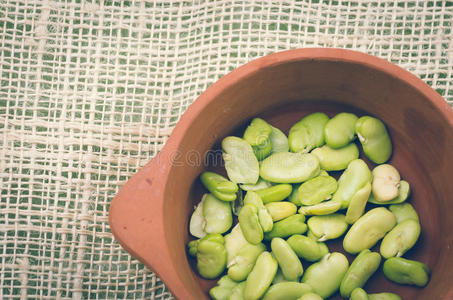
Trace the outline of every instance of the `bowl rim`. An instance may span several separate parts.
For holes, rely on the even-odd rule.
[[[166,237],[164,233],[164,225],[162,216],[164,207],[165,183],[172,168],[171,163],[174,159],[170,150],[179,148],[185,133],[204,108],[226,89],[236,84],[243,79],[263,69],[273,67],[280,64],[306,60],[354,63],[385,73],[409,85],[428,99],[453,129],[453,110],[442,96],[421,79],[408,71],[386,60],[359,51],[333,48],[303,48],[278,52],[255,59],[241,66],[222,77],[203,92],[189,107],[179,120],[166,143],[159,153],[134,175],[130,178],[113,199],[109,211],[109,222],[111,230],[115,238],[123,248],[157,274],[176,297],[182,299],[199,299],[191,295],[176,272],[176,266],[171,263]],[[150,200],[153,204],[154,210],[149,211]],[[161,243],[151,243],[152,240],[161,240]]]

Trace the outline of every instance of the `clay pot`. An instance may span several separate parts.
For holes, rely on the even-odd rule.
[[[390,162],[398,168],[403,178],[410,182],[413,194],[410,200],[419,213],[422,226],[421,238],[414,249],[407,253],[407,257],[425,262],[432,269],[432,277],[428,285],[423,289],[393,284],[380,275],[375,275],[366,287],[369,292],[393,291],[398,293],[405,299],[453,299],[453,196],[453,112],[444,99],[416,76],[384,60],[358,52],[335,49],[299,49],[274,54],[255,60],[233,71],[208,88],[186,111],[160,153],[127,182],[113,200],[109,211],[109,221],[114,236],[125,249],[155,272],[178,299],[208,299],[207,291],[215,282],[201,279],[190,265],[185,246],[189,240],[188,223],[193,207],[201,198],[202,190],[198,177],[203,170],[216,167],[220,162],[210,159],[207,167],[203,162],[209,149],[217,149],[223,137],[239,132],[253,116],[261,116],[287,133],[290,126],[306,114],[321,110],[331,115],[341,111],[351,111],[359,115],[370,114],[383,120],[388,126],[394,145],[394,153]]]

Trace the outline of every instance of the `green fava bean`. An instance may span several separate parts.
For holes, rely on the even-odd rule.
[[[200,177],[201,181],[206,188],[216,197],[221,200],[226,201],[234,201],[236,198],[236,193],[238,190],[238,186],[224,177],[218,174],[211,172],[206,172],[202,173]]]
[[[352,292],[350,297],[349,300],[369,300],[369,298],[366,292],[361,288],[355,288]]]
[[[323,300],[323,298],[317,294],[313,293],[310,292],[310,293],[305,294],[299,298],[297,299],[300,300]]]
[[[302,205],[314,205],[331,198],[332,194],[337,190],[337,182],[334,177],[328,176],[318,176],[303,183],[298,189],[298,199]]]
[[[334,213],[340,209],[341,207],[341,202],[331,200],[329,201],[322,202],[320,203],[315,205],[307,206],[301,206],[299,209],[299,213],[305,215],[328,215]]]
[[[205,194],[203,202],[203,216],[205,220],[205,224],[204,231],[209,234],[214,233],[223,233],[227,231],[231,228],[232,224],[232,213],[231,208],[229,203],[220,200],[211,194]]]
[[[345,216],[341,214],[329,214],[331,215],[318,216],[314,216],[308,219],[307,224],[310,230],[314,235],[318,237],[318,241],[321,242],[328,240],[337,238],[341,236],[347,231],[348,225],[345,220]]]
[[[319,260],[330,251],[324,243],[320,243],[306,236],[300,235],[292,235],[287,241],[287,242],[296,254],[296,255],[305,260],[310,262],[314,262]]]
[[[390,137],[384,124],[381,120],[368,116],[364,116],[357,121],[355,125],[355,131],[362,145],[365,155],[372,161],[377,164],[382,164],[389,160],[392,153],[392,143]]]
[[[398,189],[398,196],[395,198],[389,201],[385,202],[380,202],[375,199],[373,193],[371,193],[368,202],[375,204],[384,205],[394,204],[398,204],[403,202],[406,201],[410,194],[410,186],[408,182],[404,180],[401,180]]]
[[[242,190],[247,191],[255,191],[267,188],[272,186],[273,185],[269,182],[260,178],[259,178],[257,183],[255,184],[241,184],[240,187]]]
[[[323,113],[317,112],[306,116],[299,121],[290,128],[288,137],[289,143],[289,147],[291,152],[298,152],[307,153],[316,147],[322,146],[324,143],[324,130],[325,124],[329,121],[329,117]]]
[[[232,280],[227,276],[226,275],[219,279],[216,286],[210,289],[209,293],[211,297],[215,300],[228,300],[231,294],[232,294],[232,290],[238,285],[238,283]]]
[[[347,113],[343,112],[338,114],[329,120],[326,124],[324,130],[326,144],[333,149],[337,149],[345,146],[353,140],[355,136],[355,126],[356,122],[359,118],[355,115],[351,113]]]
[[[369,294],[368,297],[369,300],[402,300],[402,299],[399,295],[392,293],[379,293],[375,294]]]
[[[400,184],[400,175],[396,168],[391,165],[387,164],[383,164],[374,168],[372,172],[373,178],[372,183],[372,187],[373,195],[376,201],[383,202],[390,201],[398,196],[398,188]]]
[[[327,298],[334,294],[340,287],[341,281],[349,266],[347,258],[342,253],[334,252],[324,256],[321,261],[315,263],[308,267],[303,276],[301,282],[309,284],[312,287],[314,292],[324,298]]]
[[[312,291],[312,288],[307,284],[296,282],[283,282],[281,283],[275,284],[270,287],[264,296],[262,300],[297,300],[301,296]]]
[[[272,217],[272,220],[275,222],[286,218],[297,213],[297,207],[293,203],[285,201],[281,201],[283,202],[272,202],[265,205],[266,208]]]
[[[362,250],[369,249],[375,245],[381,238],[395,226],[396,222],[396,218],[390,211],[383,207],[378,207],[369,211],[361,217],[353,224],[343,240],[343,247],[346,252],[353,254],[361,252]]]
[[[257,245],[247,244],[238,251],[236,255],[228,265],[228,276],[232,279],[238,282],[245,280],[251,271],[259,255],[266,250],[265,245],[261,243]]]
[[[216,278],[218,276],[223,272],[226,266],[227,254],[224,245],[224,241],[223,237],[219,234],[215,234],[211,235],[207,235],[198,242],[197,253],[197,268],[199,273],[203,278],[210,279]]]
[[[249,191],[246,195],[244,200],[244,204],[252,204],[256,206],[258,211],[258,216],[259,222],[264,233],[265,232],[269,232],[273,227],[273,220],[271,215],[267,209],[264,205],[262,200],[258,193],[253,191]]]
[[[289,196],[291,194],[292,190],[292,185],[288,184],[278,184],[261,190],[257,190],[256,192],[261,198],[264,204],[283,200]]]
[[[269,252],[265,251],[258,258],[252,270],[247,278],[245,287],[244,292],[244,300],[256,300],[261,298],[264,294],[272,282],[273,279],[276,274],[278,266],[277,262],[274,258]]]
[[[276,259],[281,269],[284,276],[287,280],[293,281],[297,281],[303,272],[303,267],[299,259],[290,246],[286,241],[280,238],[273,238],[271,242],[271,246],[272,252]]]
[[[325,145],[319,148],[314,149],[311,153],[317,157],[320,163],[321,168],[328,171],[337,171],[346,169],[350,162],[359,158],[359,150],[355,143],[352,143],[344,147],[336,149],[330,148],[329,146]]]
[[[222,148],[224,152],[223,157],[228,177],[233,183],[254,184],[258,181],[259,175],[259,164],[252,148],[249,143],[242,139],[237,137],[230,136],[223,139],[222,144]]]
[[[198,238],[203,238],[207,234],[205,230],[206,221],[203,215],[203,203],[206,198],[207,194],[205,194],[199,204],[196,206],[194,211],[191,217],[189,227],[190,234]]]
[[[364,161],[360,159],[356,159],[351,162],[343,173],[340,177],[338,181],[338,187],[337,191],[333,194],[332,200],[341,203],[341,208],[343,209],[348,207],[351,200],[358,191],[371,181],[371,172],[367,165]]]
[[[260,174],[263,179],[273,182],[280,183],[299,183],[309,179],[317,175],[320,171],[319,161],[313,154],[307,154],[284,152],[279,152],[271,155],[262,161],[260,168]]]
[[[348,207],[345,220],[348,224],[352,224],[358,219],[362,216],[363,212],[364,212],[367,201],[369,198],[370,193],[371,195],[371,184],[367,183],[364,187],[358,190],[351,199]]]
[[[271,143],[269,138],[272,132],[272,127],[267,122],[262,119],[258,118],[254,118],[246,129],[243,136],[244,140],[248,142],[251,145],[258,160],[261,160],[271,153],[272,147]]]
[[[251,204],[245,204],[241,210],[238,217],[240,227],[245,238],[249,243],[254,244],[259,244],[263,239],[263,231],[259,221],[258,214],[258,210],[255,205]]]
[[[388,259],[384,262],[383,269],[384,274],[388,279],[397,283],[402,284],[415,285],[421,287],[425,286],[429,280],[429,268],[424,264],[420,262],[412,260],[405,259],[400,257],[393,257]]]
[[[343,279],[340,286],[340,292],[342,297],[346,298],[350,297],[351,294],[354,289],[363,287],[368,280],[376,271],[380,265],[381,257],[378,253],[366,249],[361,252],[354,260],[350,266]]]
[[[196,257],[198,244],[199,240],[193,240],[188,243],[188,251],[190,256],[195,257]]]
[[[411,204],[407,203],[402,203],[400,204],[391,205],[390,204],[389,209],[395,216],[397,221],[397,223],[402,223],[404,220],[411,219],[416,221],[419,222],[419,217],[416,211]]]
[[[231,262],[238,253],[244,246],[249,245],[243,234],[239,224],[236,224],[233,228],[229,234],[225,235],[224,239],[225,243],[225,247],[227,252],[227,264],[230,266]]]
[[[244,281],[236,285],[232,290],[231,294],[228,299],[229,300],[244,300],[244,293],[246,282]]]
[[[394,256],[399,257],[401,256],[414,246],[419,237],[421,228],[419,222],[412,219],[407,219],[402,222],[397,224],[384,238],[381,243],[380,250],[381,255],[385,258],[394,257]]]
[[[301,184],[293,184],[293,188],[291,193],[289,197],[288,198],[289,201],[297,206],[301,206],[302,205],[299,199],[299,192],[298,190]]]
[[[276,237],[285,238],[290,236],[294,234],[301,234],[307,231],[307,225],[303,222],[305,222],[305,217],[300,214],[296,214],[274,223],[273,229],[269,232],[264,233],[264,240],[270,240]]]
[[[275,127],[271,126],[272,127],[272,131],[269,137],[272,146],[272,150],[271,153],[284,152],[288,152],[289,150],[289,144],[288,139],[284,133],[279,129]]]

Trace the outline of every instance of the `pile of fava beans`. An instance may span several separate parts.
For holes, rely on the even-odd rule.
[[[362,288],[383,262],[382,272],[391,281],[405,285],[425,286],[429,280],[430,271],[424,263],[404,258],[406,252],[413,247],[419,237],[421,228],[417,212],[406,200],[411,192],[409,183],[401,179],[398,170],[387,162],[392,155],[392,141],[383,121],[370,116],[358,117],[351,113],[339,113],[330,119],[326,114],[318,112],[306,116],[290,128],[288,136],[262,119],[254,118],[241,137],[229,136],[222,140],[223,157],[228,178],[216,173],[206,171],[199,176],[207,192],[195,208],[190,220],[190,234],[197,238],[188,243],[188,254],[196,259],[197,274],[207,279],[220,279],[208,293],[214,299],[235,299],[295,300],[326,299],[339,292],[343,298],[355,300],[385,300],[402,299],[399,295],[383,291],[377,294],[368,293]],[[325,241],[343,238],[343,250],[355,256],[351,264],[342,253],[329,251]],[[377,165],[371,170],[360,157],[359,145],[366,157]],[[370,251],[380,241],[379,252]],[[367,208],[367,203],[373,203],[373,209]],[[337,180],[330,171],[340,175]]]

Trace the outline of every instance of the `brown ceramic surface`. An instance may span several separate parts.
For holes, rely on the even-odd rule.
[[[126,183],[113,200],[110,210],[109,221],[114,236],[125,249],[157,273],[178,299],[207,299],[207,291],[215,282],[201,279],[191,267],[185,251],[185,245],[189,240],[188,223],[193,207],[200,199],[202,190],[197,177],[206,167],[201,161],[208,150],[217,148],[223,137],[238,132],[252,117],[261,116],[287,133],[291,125],[309,112],[322,111],[332,115],[341,111],[352,111],[360,114],[371,114],[381,119],[388,125],[394,144],[394,154],[390,162],[398,168],[403,178],[409,181],[413,190],[411,201],[419,213],[422,225],[421,239],[407,256],[426,262],[433,271],[431,280],[425,289],[397,286],[380,275],[374,277],[366,287],[369,292],[391,291],[399,293],[405,299],[453,299],[453,111],[439,95],[415,76],[389,62],[358,52],[334,49],[301,49],[278,53],[255,60],[228,74],[204,92],[190,107],[180,120],[162,151]],[[330,248],[341,250],[338,245],[330,244]],[[208,168],[214,168],[212,159]]]

